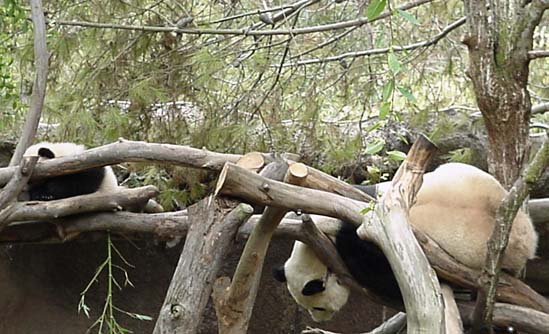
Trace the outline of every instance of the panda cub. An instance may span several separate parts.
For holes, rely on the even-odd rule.
[[[29,184],[26,193],[20,198],[25,200],[48,201],[62,199],[70,197],[98,192],[106,192],[115,191],[118,186],[116,177],[110,166],[93,168],[79,172],[48,178]],[[86,148],[82,145],[68,142],[58,143],[41,142],[31,146],[25,151],[24,156],[38,156],[40,161],[66,156],[78,154],[84,152]]]
[[[494,228],[496,211],[507,191],[489,174],[475,167],[459,163],[448,163],[425,175],[423,184],[410,211],[410,223],[430,237],[459,262],[473,269],[482,269],[486,256],[486,244]],[[298,304],[307,309],[315,321],[324,321],[329,319],[346,304],[349,293],[348,287],[342,285],[335,276],[315,255],[309,247],[300,242],[296,242],[290,257],[283,266],[274,270],[275,279],[286,283],[289,291]],[[378,246],[371,242],[360,239],[356,234],[356,226],[346,222],[340,222],[339,227],[331,236],[340,255],[351,273],[358,283],[375,293],[402,304],[402,297],[388,261]],[[523,210],[519,210],[512,227],[509,241],[502,263],[502,268],[512,273],[517,273],[522,270],[528,260],[535,256],[538,238],[530,218]],[[380,193],[387,189],[391,183],[378,184],[375,192]],[[322,219],[334,219],[326,217]]]

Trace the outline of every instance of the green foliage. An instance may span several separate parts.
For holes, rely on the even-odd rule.
[[[449,162],[459,162],[468,164],[472,164],[474,161],[474,153],[472,149],[468,148],[461,148],[449,152],[449,153],[443,156],[443,159]]]
[[[382,13],[386,6],[387,2],[387,0],[374,0],[369,3],[369,4],[366,11],[367,12],[367,16],[370,21],[376,18]]]
[[[339,169],[343,165],[351,161],[356,157],[356,153],[362,145],[362,141],[359,136],[355,136],[355,137],[348,139],[336,144],[336,143],[329,141],[326,144],[330,146],[330,148],[327,153],[328,162],[323,166],[325,171],[332,172]]]
[[[396,11],[398,15],[414,25],[418,25],[420,24],[417,18],[412,14],[408,12],[403,10],[397,9]]]
[[[14,54],[14,50],[19,46],[19,36],[26,36],[29,29],[29,24],[26,18],[26,12],[19,1],[11,0],[0,1],[0,133],[14,137],[14,133],[18,132],[23,115],[22,112],[25,105],[21,103],[18,88],[18,78],[15,69],[17,63]]]
[[[408,121],[413,117],[427,121],[434,111],[453,105],[471,105],[474,101],[463,72],[466,66],[463,49],[455,47],[455,39],[443,39],[431,48],[401,52],[396,48],[431,38],[441,28],[462,15],[461,3],[424,5],[404,11],[384,0],[373,0],[366,6],[354,2],[315,4],[276,24],[255,29],[285,29],[314,26],[366,18],[372,21],[390,8],[393,16],[356,28],[301,35],[246,36],[164,33],[56,25],[48,24],[48,47],[51,53],[47,96],[42,122],[59,125],[41,136],[47,139],[75,141],[95,146],[121,138],[188,145],[222,152],[243,153],[251,151],[288,151],[302,154],[309,163],[328,171],[340,171],[342,166],[352,165],[359,157],[374,154],[389,165],[395,156],[382,154],[384,144],[363,138],[381,125],[402,119]],[[231,29],[247,29],[258,24],[257,14],[218,23],[225,16],[259,9],[257,2],[244,1],[235,6],[230,2],[186,2],[138,0],[130,2],[87,1],[76,4],[66,1],[44,2],[49,20],[85,21],[138,26],[170,26],[184,13],[195,17],[190,28]],[[0,132],[18,136],[25,108],[20,95],[31,92],[33,73],[33,50],[28,8],[22,7],[22,1],[2,1],[0,38],[8,43],[0,43],[0,83],[8,94],[0,89]],[[173,180],[175,172],[169,168],[141,165],[131,172],[137,175],[134,185],[153,184],[161,189],[160,201],[167,208],[176,208],[187,204],[210,187],[209,181]],[[387,47],[391,52],[300,66],[291,65],[303,60],[322,59],[349,52],[368,50]],[[536,88],[538,93],[547,95],[542,88]]]
[[[378,153],[384,148],[385,142],[383,139],[378,139],[368,145],[367,146],[365,150],[365,154],[373,155]]]
[[[401,65],[397,57],[394,53],[395,52],[389,52],[388,54],[388,58],[387,60],[389,68],[393,75],[397,75],[401,70]]]
[[[402,95],[403,96],[408,100],[413,103],[417,102],[417,101],[413,94],[408,88],[401,86],[397,86],[397,88]]]
[[[400,151],[394,150],[392,151],[388,151],[387,154],[388,158],[395,161],[401,161],[405,160],[406,156],[406,154]]]

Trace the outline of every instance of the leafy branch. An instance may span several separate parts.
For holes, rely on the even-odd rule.
[[[138,320],[151,321],[151,317],[145,315],[129,312],[115,306],[113,299],[114,291],[114,286],[121,290],[125,286],[129,285],[133,287],[133,285],[129,278],[127,270],[123,267],[113,263],[113,250],[128,267],[133,267],[122,255],[112,242],[110,232],[107,235],[107,257],[98,267],[95,274],[85,288],[81,293],[81,297],[78,306],[78,312],[82,312],[89,318],[91,309],[86,303],[85,298],[91,287],[99,280],[99,276],[106,271],[108,276],[107,285],[107,292],[104,305],[101,314],[89,328],[87,332],[90,332],[92,329],[97,328],[97,333],[120,334],[130,333],[131,331],[121,326],[116,319],[116,313],[120,313]],[[124,274],[124,281],[122,285],[117,281],[113,273],[113,269],[118,269]]]

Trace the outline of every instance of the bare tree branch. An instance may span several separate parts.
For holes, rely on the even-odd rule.
[[[250,11],[225,17],[213,21],[203,22],[195,22],[199,25],[206,24],[212,25],[210,24],[216,24],[225,22],[238,19],[249,16],[259,15],[273,12],[296,8],[296,7],[301,5],[304,1],[302,0],[292,4],[283,5],[275,7],[262,9],[258,9],[253,11]]]
[[[532,107],[531,112],[533,114],[537,114],[544,113],[548,111],[549,111],[549,102],[547,103],[543,103],[535,105]]]
[[[341,39],[345,36],[349,34],[358,28],[358,26],[355,26],[329,39],[314,47],[304,51],[290,58],[293,59],[300,58],[305,55],[320,49],[337,41]],[[421,5],[425,3],[425,1],[421,0],[402,5],[396,8],[396,10],[400,10],[402,11],[414,8]]]
[[[536,59],[542,58],[549,57],[549,50],[533,50],[528,52],[529,59],[533,60]]]
[[[41,0],[30,0],[31,10],[31,14],[34,30],[34,47],[35,67],[36,73],[31,98],[31,103],[26,118],[22,133],[14,153],[10,161],[9,166],[13,166],[18,165],[25,151],[33,140],[37,130],[43,106],[46,90],[46,84],[47,80],[49,55],[47,50],[46,37],[46,28],[44,15]]]
[[[392,11],[385,11],[370,22],[367,17],[363,17],[356,19],[335,23],[295,29],[254,30],[249,30],[248,28],[238,29],[180,29],[176,27],[148,26],[127,25],[119,24],[101,23],[85,21],[75,21],[61,20],[51,21],[49,23],[64,26],[73,26],[104,29],[114,29],[140,31],[155,33],[172,32],[181,34],[202,35],[232,35],[255,36],[282,35],[298,35],[314,33],[365,25],[365,24],[386,18],[392,15]],[[431,2],[433,0],[417,0],[416,6]]]
[[[440,33],[427,40],[407,45],[402,47],[398,46],[360,51],[350,52],[334,56],[323,58],[309,59],[283,65],[286,66],[297,66],[315,64],[339,61],[348,58],[354,58],[374,55],[385,54],[391,51],[398,52],[407,51],[430,46],[435,44],[452,31],[456,29],[465,23],[466,19],[465,16],[444,28]]]
[[[380,248],[389,262],[401,292],[407,315],[407,333],[442,333],[445,327],[444,318],[445,309],[440,296],[440,286],[435,273],[413,233],[409,218],[409,209],[413,204],[423,181],[423,174],[437,147],[424,136],[420,136],[414,143],[394,177],[389,188],[377,204],[373,212],[368,212],[357,232],[360,238],[374,241]]]

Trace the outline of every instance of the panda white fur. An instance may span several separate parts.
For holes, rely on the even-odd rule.
[[[96,192],[107,192],[116,190],[118,186],[117,179],[110,166],[93,168],[79,172],[48,178],[29,184],[27,190],[22,199],[29,200],[47,201],[61,199],[79,195],[88,194]],[[83,145],[67,142],[58,143],[42,142],[31,146],[25,151],[24,156],[39,156],[39,161],[82,153],[86,149]]]
[[[459,163],[448,163],[425,175],[423,184],[418,193],[416,202],[410,211],[410,223],[428,235],[459,262],[473,269],[480,269],[484,264],[486,253],[486,243],[490,236],[495,222],[496,210],[507,192],[494,177],[475,167]],[[309,247],[297,241],[290,257],[281,268],[275,269],[275,278],[281,281],[286,281],[289,291],[298,304],[307,309],[315,321],[329,320],[334,314],[345,305],[350,289],[341,285],[333,273],[321,263]],[[335,246],[354,278],[362,285],[376,293],[401,303],[402,299],[398,285],[387,260],[381,251],[374,243],[359,239],[353,224],[342,222],[334,237]],[[530,218],[524,211],[520,210],[513,224],[509,241],[502,263],[502,268],[512,273],[517,273],[523,268],[527,261],[535,256],[538,238]],[[377,186],[377,194],[388,188],[389,182]],[[318,288],[311,290],[311,283]]]

